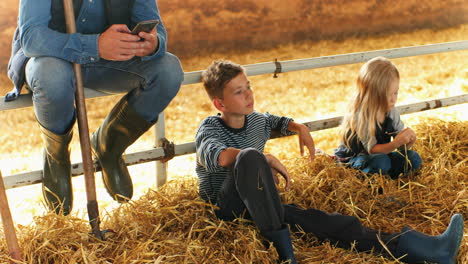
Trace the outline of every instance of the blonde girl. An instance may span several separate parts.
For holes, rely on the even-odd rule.
[[[393,178],[397,178],[401,174],[405,175],[418,169],[422,162],[418,152],[409,149],[416,142],[416,134],[409,128],[405,128],[398,111],[395,107],[398,95],[400,77],[397,69],[394,64],[384,57],[377,57],[370,60],[361,67],[356,84],[357,89],[356,94],[350,105],[341,125],[341,144],[335,151],[338,160],[369,174],[376,173],[386,174]]]

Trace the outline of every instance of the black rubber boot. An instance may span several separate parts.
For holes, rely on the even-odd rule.
[[[145,120],[130,107],[127,102],[127,96],[124,96],[114,107],[106,118],[103,123],[92,136],[91,140],[91,144],[94,153],[102,169],[102,175],[104,184],[108,192],[114,200],[121,202],[125,202],[131,199],[133,194],[133,186],[132,181],[122,155],[126,148],[134,142],[154,124]]]
[[[265,231],[261,233],[265,238],[272,242],[276,249],[279,256],[279,263],[286,263],[295,264],[297,263],[295,258],[291,240],[289,229],[285,224],[282,229],[274,231]]]
[[[399,240],[396,255],[399,257],[406,255],[402,260],[408,263],[422,263],[426,262],[430,263],[449,264],[454,264],[461,242],[463,235],[464,224],[462,214],[456,214],[452,216],[449,226],[443,234],[436,236],[432,236],[421,233],[407,227],[403,229],[402,234]]]
[[[44,148],[44,159],[42,184],[43,196],[50,210],[54,210],[58,214],[68,215],[71,212],[73,204],[73,196],[71,178],[70,150],[69,146],[73,133],[71,128],[65,135],[59,135],[52,132],[41,126],[40,126],[45,147]]]

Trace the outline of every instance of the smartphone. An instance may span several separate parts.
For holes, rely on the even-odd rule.
[[[131,34],[138,35],[139,32],[143,31],[148,33],[152,31],[160,22],[160,21],[156,19],[157,20],[149,20],[140,22],[132,29]]]

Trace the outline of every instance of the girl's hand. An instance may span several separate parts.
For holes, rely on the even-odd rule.
[[[277,176],[278,172],[281,176],[282,175],[286,182],[285,189],[287,191],[289,191],[291,184],[291,180],[286,168],[285,167],[276,157],[270,154],[266,153],[264,155],[267,161],[271,168],[273,178],[276,184],[279,184],[279,180]]]
[[[397,146],[395,147],[397,148],[401,147],[403,145],[411,145],[415,142],[416,138],[416,133],[415,135],[414,131],[409,128],[406,128],[400,132],[394,139],[394,143],[395,142]]]
[[[408,147],[409,148],[413,146],[416,141],[417,137],[414,131],[409,128],[408,127],[409,131],[409,139],[410,139],[408,143],[406,144]]]

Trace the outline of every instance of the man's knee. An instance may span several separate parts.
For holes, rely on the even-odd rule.
[[[50,57],[36,57],[30,59],[26,67],[27,78],[33,82],[38,82],[46,84],[62,83],[64,84],[68,83],[72,83],[74,78],[74,74],[73,69],[71,63],[58,58]],[[30,83],[30,85],[34,85],[34,83]]]
[[[184,78],[184,74],[179,58],[174,55],[170,53],[166,53],[166,54],[159,58],[157,62],[158,66],[157,70],[160,76],[160,78],[166,82],[177,85],[181,84]]]
[[[74,93],[73,85],[74,81],[74,72],[71,63],[63,60],[52,57],[39,57],[35,58],[31,58],[26,67],[26,76],[29,85],[35,94],[35,99],[39,99],[54,102],[59,101],[63,102],[63,96],[69,96],[71,93],[72,97]]]
[[[170,53],[166,53],[166,54],[159,58],[151,61],[150,72],[151,78],[149,75],[150,81],[149,85],[147,88],[151,90],[157,91],[158,97],[158,101],[164,98],[169,101],[173,99],[180,89],[182,83],[184,78],[184,73],[180,62],[178,58],[174,55]]]

